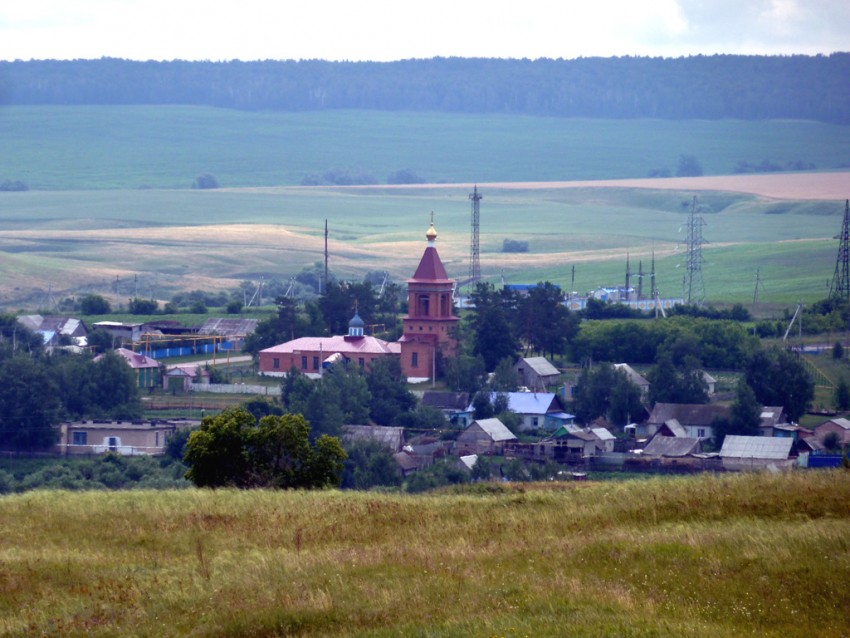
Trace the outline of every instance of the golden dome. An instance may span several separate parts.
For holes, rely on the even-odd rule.
[[[426,233],[426,237],[428,241],[433,241],[437,238],[437,233],[434,227],[434,224],[432,220],[429,227],[429,228]]]

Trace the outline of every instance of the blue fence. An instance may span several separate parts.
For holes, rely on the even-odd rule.
[[[813,454],[808,457],[807,467],[812,468],[833,468],[840,467],[842,463],[842,456],[838,455],[815,455]]]
[[[227,352],[236,350],[236,344],[231,341],[223,341],[216,344],[212,343],[199,344],[175,347],[153,349],[143,353],[154,359],[161,359],[174,357],[189,356],[197,354],[212,354],[215,352]]]

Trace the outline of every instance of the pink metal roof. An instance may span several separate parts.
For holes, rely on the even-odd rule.
[[[328,355],[338,352],[344,354],[396,354],[400,352],[400,346],[396,348],[384,341],[370,336],[365,336],[354,339],[347,339],[343,336],[334,336],[330,337],[303,337],[262,350],[261,353],[291,353],[299,351],[322,351]]]
[[[442,282],[451,281],[448,276],[444,266],[434,246],[428,246],[425,250],[418,267],[411,281],[438,282]]]
[[[117,348],[115,353],[124,358],[133,369],[152,368],[158,368],[159,364],[156,360],[139,353],[123,348]]]

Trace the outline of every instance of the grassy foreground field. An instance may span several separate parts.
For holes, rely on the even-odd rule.
[[[836,471],[768,475],[707,476],[591,484],[555,484],[493,493],[410,496],[334,492],[200,491],[97,493],[36,492],[0,498],[0,635],[355,636],[846,636],[850,603],[850,472]]]

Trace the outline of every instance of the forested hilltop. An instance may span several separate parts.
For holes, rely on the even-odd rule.
[[[835,53],[828,56],[757,56],[721,55],[672,58],[623,57],[559,60],[437,58],[391,62],[269,61],[242,62],[136,61],[110,58],[66,61],[51,60],[0,62],[0,104],[189,104],[249,110],[282,110],[361,109],[479,113],[503,113],[568,117],[697,119],[805,119],[850,124],[850,53]]]

